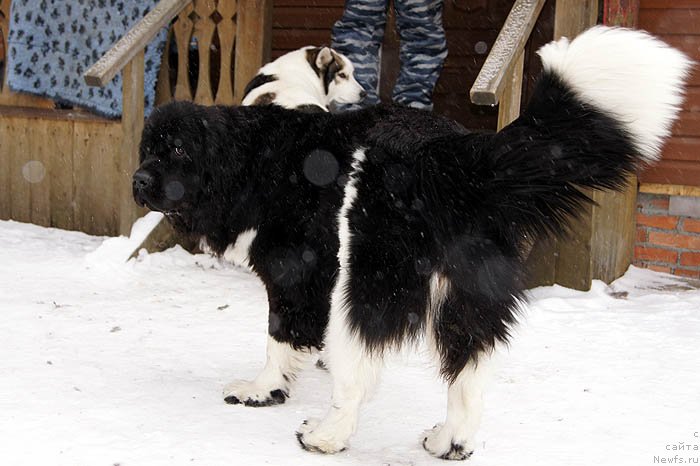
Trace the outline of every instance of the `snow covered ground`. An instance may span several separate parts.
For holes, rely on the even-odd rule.
[[[331,458],[301,451],[293,434],[303,419],[323,415],[330,397],[330,376],[310,366],[285,406],[252,408],[223,404],[221,387],[234,378],[252,378],[265,360],[266,298],[261,285],[251,274],[202,255],[193,256],[178,248],[124,263],[112,249],[114,238],[101,248],[104,238],[11,222],[0,222],[0,464],[7,465],[345,465],[417,465],[446,464],[421,450],[420,433],[444,418],[445,389],[424,354],[399,355],[389,362],[376,396],[364,409],[360,427],[348,450]],[[687,463],[697,463],[700,425],[700,292],[669,276],[633,268],[610,288],[597,281],[586,294],[558,287],[536,288],[525,318],[488,391],[478,450],[468,464],[487,466],[653,465],[676,455]]]

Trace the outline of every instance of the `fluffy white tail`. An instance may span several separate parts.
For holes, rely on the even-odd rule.
[[[546,45],[539,50],[545,70],[555,74],[574,91],[578,98],[609,114],[623,124],[640,155],[649,163],[658,160],[664,140],[669,134],[682,104],[684,82],[693,64],[684,54],[643,31],[597,26],[586,31],[571,41],[564,38]]]

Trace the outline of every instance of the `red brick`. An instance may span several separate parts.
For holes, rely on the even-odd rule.
[[[647,230],[644,228],[637,228],[636,242],[639,243],[643,243],[647,241]]]
[[[675,216],[649,215],[638,213],[637,216],[637,225],[647,226],[661,229],[672,230],[676,229],[679,221],[679,217]]]
[[[685,249],[700,250],[700,236],[694,236],[672,233],[650,231],[649,234],[648,242],[652,243],[656,245]]]
[[[684,266],[691,266],[696,267],[700,266],[700,252],[682,252],[680,259],[680,264]]]
[[[694,278],[700,278],[700,270],[696,270],[686,269],[676,268],[674,272],[674,275],[678,275],[683,276]]]
[[[668,210],[669,206],[669,196],[662,196],[658,197],[646,198],[642,200],[640,199],[638,203],[638,208],[646,209],[661,210]]]
[[[642,246],[635,246],[634,257],[637,260],[642,260],[675,264],[677,260],[677,251],[666,249]]]
[[[646,268],[658,272],[668,273],[672,273],[672,271],[671,267],[665,266],[660,266],[651,264],[646,267]]]
[[[670,198],[667,196],[663,197],[662,197],[651,200],[649,203],[651,206],[657,209],[668,210],[670,201]]]
[[[683,230],[687,232],[700,233],[700,220],[687,218],[683,221]]]

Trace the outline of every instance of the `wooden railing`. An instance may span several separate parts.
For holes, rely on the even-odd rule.
[[[109,82],[127,65],[138,55],[143,53],[145,46],[152,40],[162,27],[168,25],[175,16],[188,4],[191,0],[162,0],[138,23],[124,36],[104,55],[94,64],[88,70],[85,74],[85,80],[88,85],[95,86],[104,86]]]
[[[477,105],[499,106],[498,130],[519,116],[522,90],[524,50],[546,0],[515,0],[510,12],[493,46],[470,91],[470,100]],[[599,0],[555,0],[555,13],[554,40],[564,36],[572,38],[592,25],[596,24]]]
[[[123,109],[122,113],[123,155],[118,162],[120,177],[118,184],[120,191],[119,232],[126,235],[139,212],[131,198],[131,176],[138,166],[138,147],[144,120],[144,47],[164,26],[171,25],[158,79],[156,102],[163,103],[172,100],[192,100],[204,104],[232,104],[240,102],[246,84],[269,58],[272,4],[271,0],[161,0],[156,7],[124,36],[96,63],[84,74],[88,85],[102,86],[111,80],[119,71],[123,71]]]
[[[546,0],[516,0],[491,50],[470,91],[470,97],[473,104],[497,106],[500,102],[498,124],[499,129],[506,125],[518,116],[520,107],[524,59],[524,49]]]

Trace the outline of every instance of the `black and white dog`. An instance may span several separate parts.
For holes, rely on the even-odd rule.
[[[165,213],[177,230],[205,238],[216,254],[245,258],[264,283],[269,297],[269,340],[266,366],[254,381],[230,384],[225,394],[227,402],[258,406],[283,402],[300,367],[314,348],[324,347],[334,385],[331,406],[324,420],[304,422],[297,435],[304,449],[328,453],[343,451],[356,428],[359,410],[379,376],[384,352],[424,335],[449,385],[447,419],[427,434],[422,445],[433,455],[450,460],[470,457],[480,417],[483,380],[494,345],[506,341],[523,296],[522,238],[563,233],[568,219],[590,200],[578,188],[615,189],[624,185],[627,174],[656,159],[677,115],[690,62],[684,55],[641,31],[595,27],[570,42],[562,38],[539,51],[545,70],[527,108],[519,118],[497,134],[470,134],[451,121],[426,112],[400,107],[382,106],[341,114],[295,112],[276,107],[204,107],[182,101],[156,109],[146,124],[141,145],[141,164],[132,181],[136,202]]]
[[[366,93],[354,77],[354,66],[348,58],[328,47],[319,47],[307,46],[283,55],[261,67],[257,74],[246,86],[241,105],[245,106],[274,105],[306,112],[329,112],[331,105],[358,103]],[[246,259],[229,252],[224,258],[238,265],[245,265]],[[200,249],[205,252],[212,252],[205,237],[201,237],[199,243]]]
[[[245,89],[242,102],[243,106],[274,104],[287,108],[309,111],[329,111],[332,104],[349,104],[358,102],[366,95],[364,90],[354,77],[354,66],[348,58],[328,47],[319,47],[307,46],[295,51],[290,52],[263,66]]]

